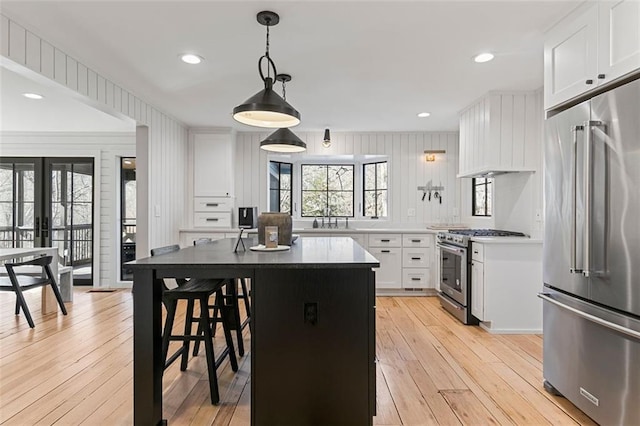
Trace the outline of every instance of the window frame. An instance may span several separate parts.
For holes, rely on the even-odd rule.
[[[389,202],[388,191],[389,187],[388,176],[389,165],[387,160],[386,160],[362,164],[362,216],[372,218],[370,219],[388,218]],[[385,162],[387,169],[387,184],[385,189],[378,189],[378,169],[377,165]],[[366,206],[366,198],[365,196],[367,192],[374,192],[375,196],[374,198],[375,216],[365,216]],[[378,191],[385,191],[387,203],[387,216],[380,216],[378,210]],[[374,170],[375,180],[374,189],[366,189],[366,175],[365,168],[368,166],[373,166]]]
[[[299,192],[300,196],[300,218],[314,218],[319,216],[314,214],[310,215],[305,215],[303,203],[304,195],[305,192],[326,192],[326,205],[329,206],[329,195],[331,192],[346,193],[351,193],[352,206],[351,211],[351,215],[346,216],[342,215],[338,216],[331,214],[332,217],[346,218],[345,217],[355,218],[355,178],[356,164],[352,162],[348,163],[343,163],[329,162],[325,163],[301,162],[299,166],[300,168],[300,188]],[[303,180],[304,172],[303,170],[305,166],[326,167],[326,177],[327,189],[326,191],[312,190],[304,190]],[[350,190],[337,191],[333,190],[329,190],[329,167],[333,167],[343,167],[347,166],[352,168],[352,189]]]
[[[271,195],[272,191],[277,191],[278,205],[278,212],[282,212],[281,195],[283,191],[289,191],[290,209],[288,212],[283,212],[293,215],[293,189],[294,169],[294,165],[293,163],[277,160],[269,160],[268,168],[268,172],[269,180],[268,178],[269,201],[269,211],[271,211]],[[282,179],[282,165],[284,164],[288,165],[290,169],[290,187],[288,190],[281,187]],[[278,164],[278,188],[271,188],[271,182],[270,178],[271,174],[271,163]]]
[[[489,201],[489,193],[493,194],[493,178],[479,178],[484,179],[484,182],[478,184],[476,181],[477,178],[472,178],[472,202],[471,204],[472,216],[477,217],[490,217],[493,215],[487,212],[493,211],[493,207]],[[485,191],[485,200],[484,204],[483,209],[484,214],[480,214],[476,213],[476,204],[477,188],[480,187],[484,187]],[[491,202],[493,202],[493,196],[491,196]]]

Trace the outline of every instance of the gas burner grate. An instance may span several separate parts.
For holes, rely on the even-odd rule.
[[[507,237],[511,236],[518,237],[525,237],[525,233],[502,230],[486,229],[470,229],[466,230],[450,230],[449,233],[469,236],[482,237],[484,236],[489,237]]]

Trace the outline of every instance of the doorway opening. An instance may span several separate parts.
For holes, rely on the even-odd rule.
[[[120,279],[123,281],[129,281],[133,280],[133,272],[123,264],[129,261],[135,260],[136,246],[136,161],[135,157],[123,157],[121,160],[120,174],[121,188],[121,231],[120,235],[121,253],[121,274]]]

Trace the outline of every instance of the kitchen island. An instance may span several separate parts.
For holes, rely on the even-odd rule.
[[[251,333],[251,424],[371,424],[375,409],[375,278],[372,269],[380,263],[349,237],[322,237],[299,240],[287,252],[233,252],[234,239],[222,239],[209,244],[190,247],[165,255],[142,259],[127,264],[134,272],[134,423],[138,425],[156,425],[162,421],[162,377],[161,340],[162,318],[161,299],[163,278],[251,278],[252,317]],[[245,240],[247,247],[257,245],[257,240]]]

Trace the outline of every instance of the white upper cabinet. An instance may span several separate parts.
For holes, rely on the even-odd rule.
[[[602,82],[607,82],[636,70],[640,68],[640,0],[624,0],[622,1],[603,1],[599,3],[599,29],[598,76]]]
[[[232,135],[229,133],[220,134],[216,133],[192,133],[193,153],[193,193],[194,197],[233,197],[233,158]]]
[[[544,54],[544,89],[545,97],[544,105],[546,109],[572,98],[596,86],[597,62],[597,7],[592,7],[585,11],[560,24],[549,32],[545,41]]]
[[[545,61],[544,74],[544,108],[548,110],[572,100],[603,85],[623,77],[640,68],[640,3],[636,0],[590,2],[572,14],[549,31],[545,40],[544,57]]]
[[[533,92],[519,93],[490,93],[461,112],[460,117],[460,148],[458,177],[470,177],[487,175],[491,173],[535,171],[537,155],[533,155],[539,150],[540,104],[540,96]]]

